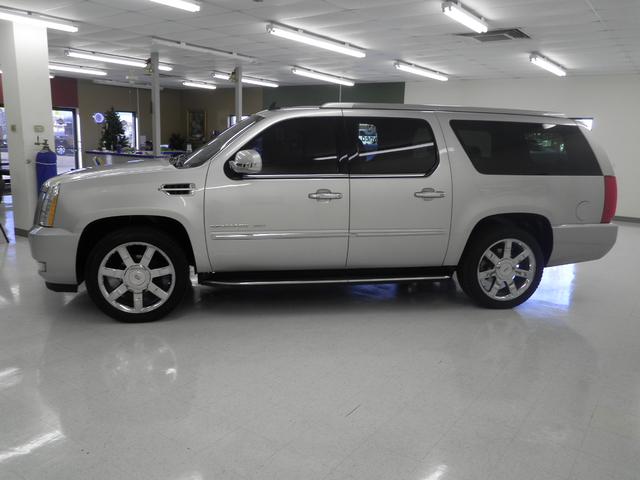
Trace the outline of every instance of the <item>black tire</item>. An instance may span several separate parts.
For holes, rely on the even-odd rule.
[[[130,227],[113,232],[97,243],[90,253],[85,266],[85,281],[88,294],[97,306],[106,314],[122,322],[133,323],[155,321],[165,316],[182,301],[189,283],[189,265],[184,251],[174,239],[157,229],[146,227]],[[117,299],[121,308],[112,305],[104,296],[120,287],[127,290],[125,279],[132,279],[134,274],[139,281],[138,271],[131,273],[133,269],[143,269],[149,267],[146,271],[149,275],[146,279],[147,285],[157,291],[159,285],[162,295],[166,294],[164,299],[147,290],[135,292],[129,289]],[[122,266],[115,267],[126,273],[121,278],[98,275],[103,262],[112,262],[108,265],[113,267],[113,262],[123,256],[114,257],[114,250],[124,245],[130,255],[130,266],[126,267],[126,262],[122,259]],[[167,268],[173,267],[173,272],[159,276],[156,281],[151,275],[154,266],[157,272],[163,266]],[[143,254],[149,246],[157,249],[148,261],[146,267],[142,267],[144,261]],[[139,311],[135,311],[134,297],[136,293],[140,296]],[[121,309],[127,307],[127,301],[132,311],[125,311]],[[147,306],[143,307],[146,300]],[[126,298],[130,295],[131,299]]]
[[[489,227],[477,233],[471,240],[462,258],[457,270],[458,281],[463,291],[475,302],[483,307],[495,309],[509,309],[524,303],[536,290],[541,280],[544,268],[544,257],[538,241],[529,233],[516,227],[504,226]],[[528,247],[530,254],[520,265],[509,261],[504,255],[507,240],[516,240],[511,243],[515,256],[510,260],[516,260],[519,254],[526,253],[523,246]],[[492,247],[491,253],[496,253],[502,270],[498,273],[499,267],[483,255]],[[529,277],[514,275],[511,281],[503,279],[510,276],[510,269],[517,268],[517,272],[525,272]],[[509,283],[514,287],[518,295],[512,298]],[[494,287],[500,289],[492,295],[491,291],[486,289]],[[489,277],[483,280],[478,277],[481,272]],[[501,299],[495,297],[505,297]],[[495,272],[490,274],[491,270]]]

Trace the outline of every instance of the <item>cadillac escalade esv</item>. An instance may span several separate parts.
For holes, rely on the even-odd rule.
[[[30,239],[32,253],[50,290],[73,291],[84,281],[89,295],[104,312],[122,321],[150,321],[164,316],[177,305],[185,293],[193,266],[201,284],[243,285],[346,282],[397,282],[451,278],[455,272],[462,288],[477,304],[492,308],[512,308],[527,300],[538,287],[544,267],[600,259],[615,243],[618,227],[611,223],[616,208],[616,179],[606,154],[591,140],[589,131],[569,118],[542,112],[416,105],[334,103],[321,106],[262,111],[240,122],[194,153],[172,160],[142,161],[73,171],[49,180],[43,186]]]

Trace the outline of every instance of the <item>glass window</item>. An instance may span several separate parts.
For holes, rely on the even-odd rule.
[[[117,113],[119,117],[124,130],[125,135],[129,142],[129,146],[133,148],[137,148],[136,116],[135,112],[127,111],[119,111],[115,113]]]
[[[189,168],[196,167],[205,163],[221,150],[230,142],[247,129],[265,118],[258,115],[253,115],[229,128],[208,143],[189,155],[180,160],[174,164],[178,168]]]
[[[53,131],[55,139],[55,151],[57,155],[57,172],[60,174],[71,170],[77,168],[77,160],[78,154],[77,147],[76,120],[75,111],[72,109],[54,109],[52,113],[53,119]]]
[[[540,123],[496,122],[492,121],[452,120],[451,125],[469,158],[476,169],[484,174],[519,175],[601,175],[602,173],[596,158],[585,137],[577,126]]]
[[[407,118],[379,117],[381,118],[362,118],[348,119],[348,129],[350,138],[356,137],[357,141],[358,155],[350,161],[350,174],[374,174],[378,175],[391,174],[427,174],[433,171],[438,163],[437,152],[433,132],[426,120]]]
[[[258,151],[262,158],[262,169],[261,174],[278,175],[285,174],[338,174],[337,147],[337,127],[339,119],[331,117],[309,117],[284,120],[269,127],[243,146],[240,150],[251,149]]]

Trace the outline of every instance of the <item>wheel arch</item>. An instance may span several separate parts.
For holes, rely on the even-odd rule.
[[[531,213],[502,213],[492,215],[485,217],[478,221],[468,236],[460,260],[461,261],[476,236],[481,233],[496,226],[511,226],[519,228],[526,231],[534,237],[539,243],[544,256],[544,264],[547,265],[553,249],[553,231],[549,219],[542,215]]]
[[[196,265],[195,257],[192,243],[186,229],[182,223],[172,218],[168,217],[149,215],[127,215],[125,216],[115,216],[98,219],[91,222],[85,226],[80,237],[76,254],[76,274],[78,283],[84,282],[84,271],[86,262],[94,245],[107,233],[133,226],[144,226],[155,227],[176,240],[184,251],[187,257],[189,265]]]

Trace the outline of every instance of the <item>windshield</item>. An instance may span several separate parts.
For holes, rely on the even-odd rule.
[[[224,131],[214,139],[202,147],[191,154],[188,154],[174,163],[177,168],[193,168],[201,165],[210,159],[240,134],[264,118],[258,115],[252,115]]]

